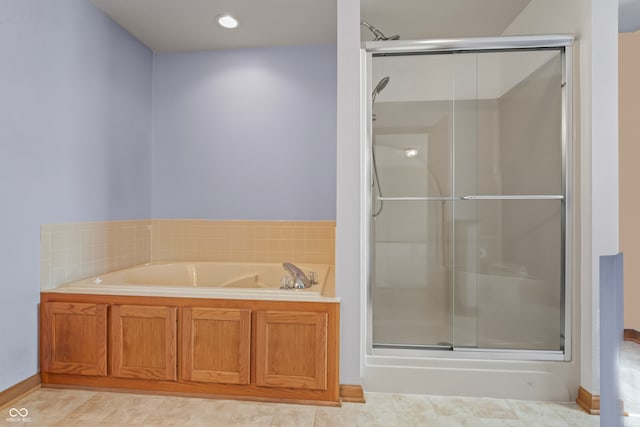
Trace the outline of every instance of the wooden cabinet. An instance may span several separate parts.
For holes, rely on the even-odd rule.
[[[182,343],[181,348],[181,378],[187,381],[239,384],[250,384],[251,316],[251,310],[246,309],[186,307],[182,309],[181,324]]]
[[[196,395],[222,396],[230,398],[312,403],[335,405],[339,404],[339,334],[339,304],[334,302],[315,302],[179,298],[139,296],[75,294],[47,292],[41,294],[41,376],[43,388],[51,384],[74,386]]]
[[[272,311],[257,311],[256,316],[256,385],[264,386],[326,390],[327,386],[327,337],[328,317],[327,313],[319,312]]]
[[[67,374],[107,376],[107,304],[80,303],[74,302],[52,302],[41,306],[41,333],[42,369],[47,372]]]
[[[176,380],[177,358],[177,307],[167,306],[112,305],[111,309],[110,336],[111,376],[125,378]]]

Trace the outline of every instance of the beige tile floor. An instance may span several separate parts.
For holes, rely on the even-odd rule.
[[[624,403],[625,410],[631,415],[637,417],[637,425],[640,425],[640,344],[626,341],[622,343],[619,368],[620,388],[620,395]]]
[[[422,396],[376,393],[366,393],[367,404],[344,404],[342,408],[280,404],[257,403],[222,400],[56,389],[43,388],[30,394],[0,410],[0,426],[69,426],[222,426],[334,427],[379,426],[389,427],[432,426],[442,427],[453,426],[563,426],[587,427],[599,425],[599,417],[587,415],[572,403],[565,404],[477,398]],[[13,411],[14,418],[9,412],[11,408],[28,410],[28,416],[23,419]]]
[[[192,426],[231,427],[236,426],[273,427],[363,427],[374,426],[395,427],[428,426],[445,427],[451,426],[540,427],[544,426],[565,427],[582,427],[599,426],[599,417],[586,414],[573,403],[557,403],[478,398],[423,396],[379,393],[366,393],[367,404],[345,404],[340,408],[247,402],[223,400],[43,388],[39,389],[0,409],[0,426],[24,427],[77,426],[89,427],[96,426]],[[633,415],[624,419],[625,427],[640,427],[640,408],[638,400],[640,393],[640,345],[625,343],[621,363],[622,395],[630,404],[625,408]],[[16,411],[24,408],[29,412],[24,419]]]

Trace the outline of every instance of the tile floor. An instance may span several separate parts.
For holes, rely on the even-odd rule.
[[[621,347],[619,371],[620,387],[620,397],[623,401],[625,410],[633,421],[625,418],[625,426],[640,426],[640,344],[632,342],[625,341]]]
[[[297,405],[257,403],[207,399],[54,389],[44,389],[33,392],[1,411],[0,426],[83,426],[212,426],[229,427],[234,426],[331,427],[382,426],[386,427],[435,426],[439,427],[456,426],[563,426],[582,427],[599,426],[599,417],[587,415],[574,404],[562,404],[493,399],[399,395],[395,394],[367,393],[367,404],[344,404],[342,408],[321,407]],[[23,420],[16,410],[28,409],[27,417]],[[10,408],[15,408],[13,413],[9,414]]]
[[[367,426],[402,427],[493,426],[498,427],[515,426],[524,427],[535,426],[580,427],[599,426],[599,417],[588,415],[572,403],[555,403],[479,398],[423,396],[377,393],[366,393],[367,404],[344,404],[341,408],[175,397],[43,388],[39,389],[0,409],[0,426],[22,426],[39,427],[62,426],[68,427],[117,426],[185,426],[230,427],[235,426],[348,427]],[[625,427],[640,427],[640,345],[625,342],[620,368],[623,381],[622,394],[625,400],[625,409],[633,416],[625,417]]]

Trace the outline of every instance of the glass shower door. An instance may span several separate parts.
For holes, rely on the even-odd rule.
[[[562,309],[564,250],[564,178],[562,131],[562,96],[563,76],[561,50],[551,50],[468,53],[454,54],[454,205],[453,209],[455,260],[452,270],[454,293],[454,348],[466,348],[561,351],[562,347],[563,315]]]
[[[451,218],[452,114],[453,110],[452,83],[452,55],[431,55],[399,58],[376,58],[373,79],[374,86],[389,75],[387,87],[377,95],[373,109],[375,116],[372,126],[372,168],[373,194],[371,228],[372,241],[371,254],[373,268],[371,272],[372,328],[373,345],[377,347],[441,348],[450,349],[453,344],[453,289],[447,276],[447,267],[451,259]],[[424,71],[423,77],[430,70],[440,70],[440,80],[414,79],[416,70]]]
[[[563,60],[561,49],[545,49],[386,56],[372,57],[373,114],[371,148],[371,259],[370,283],[372,343],[374,347],[467,350],[480,349],[561,351],[563,347],[565,174],[565,155],[562,136],[563,98]]]

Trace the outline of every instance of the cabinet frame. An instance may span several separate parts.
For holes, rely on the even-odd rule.
[[[256,313],[256,343],[255,347],[256,385],[261,386],[286,387],[309,389],[325,390],[327,386],[327,332],[328,325],[327,312],[282,311],[262,310]],[[311,339],[294,335],[299,328],[311,329]],[[295,371],[304,370],[310,372],[306,376]],[[305,344],[309,344],[308,348],[300,348]],[[279,349],[269,344],[278,344]]]
[[[251,336],[251,310],[247,309],[188,307],[183,307],[181,318],[181,378],[187,381],[239,384],[250,384]],[[231,360],[237,364],[237,370],[212,369],[198,369],[193,362],[198,355],[198,345],[195,341],[196,321],[212,323],[221,322],[233,322],[238,324],[238,345],[221,352],[220,359]]]
[[[41,335],[40,343],[41,349],[41,365],[43,370],[63,374],[70,374],[107,376],[107,314],[108,304],[102,303],[54,302],[49,304],[41,304],[40,309],[41,317],[40,321]],[[58,331],[56,327],[57,323],[57,317],[73,316],[75,321],[69,327],[75,329],[67,332],[82,335],[82,321],[91,320],[95,323],[93,330],[95,341],[91,346],[75,341],[66,343],[67,347],[76,349],[83,347],[95,356],[94,361],[74,361],[56,360],[55,356],[58,351],[58,347],[64,345],[57,342]]]
[[[120,305],[114,303],[111,307],[110,320],[110,340],[109,344],[110,366],[110,374],[116,377],[148,379],[177,380],[177,307],[171,306]],[[126,360],[132,356],[127,355],[125,319],[136,319],[141,322],[150,322],[154,320],[159,320],[163,323],[164,331],[164,337],[160,336],[163,346],[164,353],[163,361],[165,366],[154,366],[146,365],[132,366],[126,364]],[[140,351],[137,358],[147,361],[152,355]],[[138,337],[144,347],[145,343],[148,350],[159,350],[150,348],[151,343],[145,341],[145,336]]]

